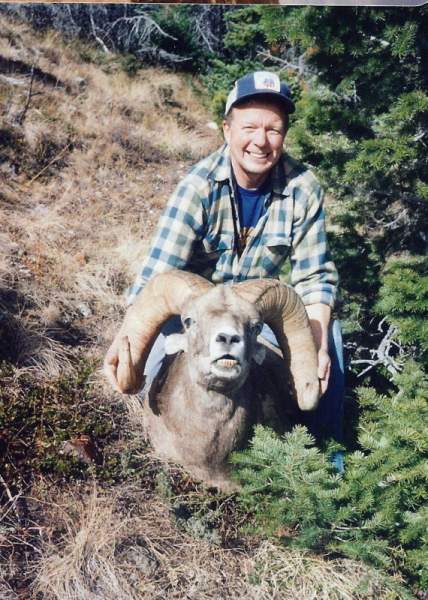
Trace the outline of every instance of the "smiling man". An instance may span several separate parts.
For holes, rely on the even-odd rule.
[[[235,177],[239,185],[246,189],[256,189],[260,188],[269,175],[272,168],[276,165],[282,154],[284,141],[287,129],[287,120],[282,107],[269,96],[262,97],[249,100],[243,105],[239,105],[230,110],[224,122],[224,133],[226,141],[229,146],[232,166]]]
[[[223,128],[226,143],[216,152],[197,164],[179,184],[166,207],[151,247],[129,296],[130,305],[152,275],[174,268],[183,269],[199,274],[215,283],[235,282],[253,278],[277,278],[287,258],[291,264],[291,283],[306,305],[318,350],[318,374],[323,392],[330,387],[308,424],[316,436],[328,435],[340,439],[343,389],[343,367],[338,330],[331,331],[330,317],[337,281],[337,273],[329,254],[326,239],[322,189],[311,171],[291,158],[284,150],[289,114],[295,110],[289,87],[273,73],[263,71],[248,74],[237,81],[227,100]],[[177,331],[180,327],[179,319],[171,319],[154,345],[145,369],[146,389],[154,378],[164,357],[164,335]],[[119,342],[116,338],[105,359],[105,372],[115,386]],[[266,329],[261,333],[272,341],[272,333]],[[330,377],[332,356],[334,373]]]

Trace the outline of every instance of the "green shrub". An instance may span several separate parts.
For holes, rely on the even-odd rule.
[[[326,456],[314,447],[312,438],[300,427],[280,438],[267,429],[258,427],[249,450],[233,454],[232,461],[236,467],[236,475],[243,488],[239,500],[252,513],[254,526],[258,532],[277,536],[285,543],[322,551],[338,553],[364,560],[373,565],[404,574],[410,582],[423,588],[428,586],[428,566],[427,511],[426,504],[428,497],[428,381],[421,369],[410,361],[402,374],[395,378],[397,389],[388,395],[378,395],[373,388],[362,388],[358,394],[363,411],[359,426],[359,449],[346,456],[345,475],[341,478],[333,473]]]
[[[407,346],[408,352],[423,360],[426,367],[428,367],[428,267],[426,257],[422,256],[404,256],[398,259],[391,259],[384,269],[382,277],[382,285],[379,291],[379,299],[375,306],[375,311],[386,317],[387,321],[397,328],[396,336],[399,341]]]
[[[80,478],[85,477],[96,469],[101,479],[109,479],[117,477],[124,469],[120,462],[120,454],[114,452],[114,443],[122,433],[120,425],[125,422],[125,408],[120,402],[113,407],[105,405],[96,395],[90,384],[89,379],[94,369],[93,365],[82,362],[74,375],[42,383],[25,374],[17,378],[13,367],[3,361],[0,366],[0,466],[4,477],[10,486],[20,488],[27,483],[36,475],[46,475],[58,478]],[[64,442],[82,435],[88,435],[97,450],[104,454],[98,465],[94,462],[93,467],[62,451]]]

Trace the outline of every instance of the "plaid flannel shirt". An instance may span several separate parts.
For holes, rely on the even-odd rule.
[[[196,164],[176,188],[163,213],[149,252],[143,263],[141,271],[128,294],[129,305],[153,275],[175,268],[196,273],[215,283],[235,282],[253,278],[277,278],[287,257],[291,260],[291,283],[306,305],[318,303],[333,305],[337,280],[337,271],[330,258],[326,239],[322,189],[311,171],[284,153],[273,169],[270,178],[270,191],[265,195],[266,212],[260,219],[241,253],[238,249],[234,213],[238,219],[235,203],[233,180],[228,146],[224,145],[221,149]]]

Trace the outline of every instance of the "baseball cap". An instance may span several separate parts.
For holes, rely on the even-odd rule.
[[[269,94],[281,100],[285,108],[287,113],[292,113],[296,110],[292,99],[290,89],[288,85],[280,80],[277,74],[266,71],[256,71],[242,77],[236,81],[234,87],[228,96],[225,111],[226,116],[232,107],[236,105],[244,99],[263,94],[264,95]]]

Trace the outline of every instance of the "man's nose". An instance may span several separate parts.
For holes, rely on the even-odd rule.
[[[261,146],[265,146],[267,142],[267,136],[266,132],[264,128],[258,128],[255,132],[253,140],[256,145]]]

